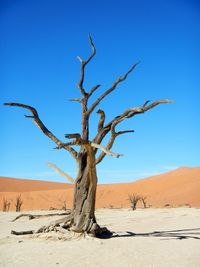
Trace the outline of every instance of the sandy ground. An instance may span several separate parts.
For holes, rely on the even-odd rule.
[[[26,217],[20,219],[14,222],[11,222],[18,214],[14,212],[4,213],[0,212],[0,266],[11,267],[27,266],[31,267],[52,266],[78,266],[82,267],[105,266],[123,266],[127,267],[131,266],[160,267],[164,266],[171,267],[187,266],[194,267],[200,266],[200,209],[190,208],[166,208],[164,209],[139,209],[135,211],[127,209],[98,209],[96,212],[97,219],[100,225],[108,227],[114,234],[113,238],[105,239],[95,239],[90,237],[80,238],[70,238],[70,236],[65,240],[59,238],[59,234],[47,234],[39,237],[33,236],[14,236],[10,234],[11,230],[22,230],[37,229],[41,226],[49,223],[55,219],[49,218],[43,218],[30,220]],[[49,211],[35,211],[31,214],[49,213]]]

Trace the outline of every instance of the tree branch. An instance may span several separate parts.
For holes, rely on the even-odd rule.
[[[148,100],[144,102],[143,107],[144,107],[151,101],[149,100]]]
[[[149,110],[160,104],[163,104],[175,102],[172,100],[165,99],[163,100],[158,100],[152,103],[153,104],[145,105],[141,106],[143,107],[130,108],[126,110],[123,114],[113,120],[115,122],[118,124],[118,123],[127,118],[130,118],[138,114],[144,113]]]
[[[94,143],[100,144],[105,136],[111,131],[112,133],[112,129],[117,125],[124,120],[140,114],[144,113],[149,110],[160,104],[170,103],[175,102],[172,100],[165,99],[163,100],[158,100],[154,102],[151,104],[145,106],[134,108],[130,108],[126,110],[120,115],[116,117],[102,128],[100,132],[98,132],[96,136],[93,140]]]
[[[98,144],[92,142],[91,145],[93,147],[100,149],[105,153],[111,156],[116,157],[118,158],[119,157],[124,155],[116,153],[110,151],[110,150],[105,147]]]
[[[73,99],[69,99],[69,101],[72,101],[81,103],[81,99],[79,98],[71,98]]]
[[[17,217],[12,220],[12,222],[13,222],[21,218],[22,217],[28,217],[30,221],[31,220],[34,219],[43,218],[55,216],[61,216],[68,215],[72,212],[70,210],[67,212],[62,213],[58,213],[42,214],[33,215],[31,214],[21,214],[17,216]]]
[[[47,164],[62,176],[68,180],[69,182],[74,184],[75,180],[74,178],[73,178],[69,175],[63,171],[54,164],[50,162],[47,163]]]
[[[109,126],[112,127],[113,124],[117,125],[118,124],[124,120],[128,118],[130,118],[136,115],[144,113],[149,110],[160,104],[169,103],[175,102],[172,100],[165,99],[163,100],[158,100],[149,105],[140,107],[132,108],[130,108],[125,111],[121,115],[116,117],[109,123],[105,126],[105,128]]]
[[[59,146],[54,149],[59,149],[64,148],[68,146],[76,146],[80,145],[84,143],[83,139],[82,139],[80,134],[78,133],[74,133],[70,134],[65,134],[65,138],[71,139],[75,139],[71,141],[66,143],[63,143]]]
[[[86,66],[95,55],[96,54],[96,50],[91,37],[90,34],[88,36],[92,50],[92,53],[91,54],[86,61],[82,60],[79,56],[78,58],[81,64],[80,77],[80,79],[77,85],[81,93],[85,98],[86,94],[86,93],[83,86],[85,72],[85,68]]]
[[[127,133],[134,133],[136,131],[132,130],[126,130],[122,131],[116,132],[116,136],[121,135]]]
[[[48,137],[55,143],[56,143],[58,147],[60,147],[65,148],[76,160],[77,158],[77,153],[74,149],[69,146],[66,145],[66,143],[64,147],[63,144],[52,132],[48,130],[39,117],[37,110],[34,107],[23,104],[17,103],[4,103],[4,105],[9,106],[14,106],[24,108],[29,110],[33,115],[34,116],[28,116],[26,115],[27,118],[33,118],[33,119],[35,123],[42,132]]]
[[[83,143],[83,141],[79,133],[76,133],[72,134],[65,134],[65,138],[71,139],[72,138],[76,139],[75,140],[71,142],[74,142],[75,145],[81,145],[79,144]]]
[[[127,130],[123,131],[115,132],[115,126],[117,125],[113,125],[111,132],[111,135],[109,140],[106,146],[106,149],[109,150],[111,149],[114,143],[117,136],[127,133],[132,133],[135,131],[133,130]],[[96,164],[98,164],[103,160],[106,155],[106,154],[103,150],[98,157],[97,159],[96,157]]]
[[[88,111],[89,114],[93,111],[100,102],[101,101],[117,87],[119,83],[125,80],[126,80],[127,76],[132,72],[139,63],[139,62],[135,64],[122,76],[117,78],[110,88],[104,92],[101,96],[96,99],[96,100],[91,106]]]
[[[105,119],[105,112],[102,110],[100,108],[97,112],[100,116],[99,122],[98,125],[98,132],[101,132],[99,131],[103,128]]]
[[[102,85],[99,84],[94,86],[93,86],[89,92],[88,93],[88,97],[89,97]]]
[[[81,137],[79,133],[74,133],[70,134],[65,134],[65,138],[71,139],[72,138],[79,139],[77,140],[81,139]]]

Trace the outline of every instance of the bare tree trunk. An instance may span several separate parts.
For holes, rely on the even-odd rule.
[[[72,224],[71,229],[76,232],[84,232],[91,233],[95,235],[99,231],[99,227],[96,222],[95,213],[95,201],[96,197],[97,177],[96,170],[95,155],[93,149],[90,144],[85,145],[80,154],[78,176],[75,183],[74,200],[72,214]]]

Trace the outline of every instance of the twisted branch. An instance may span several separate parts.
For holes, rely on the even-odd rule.
[[[76,160],[77,158],[77,152],[72,148],[68,145],[67,144],[63,145],[63,144],[52,132],[48,130],[39,117],[37,110],[33,107],[28,105],[17,103],[4,103],[4,105],[9,106],[14,106],[24,108],[29,110],[29,111],[34,115],[30,116],[25,115],[26,118],[32,118],[35,123],[42,132],[54,142],[59,148],[63,148],[67,150]]]
[[[98,132],[101,132],[99,131],[103,128],[105,119],[105,112],[102,110],[100,108],[97,112],[100,116],[99,122],[98,125]]]
[[[130,108],[126,110],[120,115],[116,117],[102,128],[100,132],[98,132],[96,136],[93,140],[94,143],[100,144],[104,137],[114,128],[121,122],[126,119],[130,118],[136,115],[142,114],[160,104],[169,103],[175,102],[172,100],[165,99],[163,100],[158,100],[149,105],[144,106],[135,108]]]

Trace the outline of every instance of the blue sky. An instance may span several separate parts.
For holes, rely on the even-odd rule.
[[[96,56],[86,70],[85,87],[89,89],[95,84],[102,83],[101,87],[95,96],[99,95],[107,89],[117,77],[127,71],[132,64],[139,60],[142,62],[123,84],[98,106],[106,111],[108,121],[123,112],[127,108],[141,105],[147,100],[154,100],[166,98],[175,99],[176,103],[159,106],[149,112],[126,121],[119,129],[134,129],[136,133],[119,137],[112,150],[125,155],[119,159],[106,157],[103,163],[98,165],[99,183],[127,182],[155,174],[165,172],[180,166],[199,166],[200,153],[199,124],[200,107],[199,102],[200,94],[199,90],[200,78],[200,54],[199,50],[200,38],[200,6],[199,1],[187,0],[163,0],[141,1],[129,0],[119,1],[109,0],[93,1],[89,0],[81,1],[48,0],[10,1],[1,0],[0,5],[0,77],[0,85],[1,89],[0,102],[18,102],[34,106],[38,111],[42,120],[49,129],[64,141],[64,134],[80,131],[80,105],[67,100],[80,95],[76,85],[79,78],[80,65],[77,56],[85,58],[90,54],[90,47],[86,34],[91,33],[97,50]],[[1,132],[0,175],[5,176],[65,182],[66,181],[47,166],[46,162],[52,162],[74,177],[76,172],[75,161],[64,151],[54,150],[55,145],[28,119],[24,118],[25,110],[0,105]],[[91,138],[95,133],[98,116],[95,112],[91,119]]]

